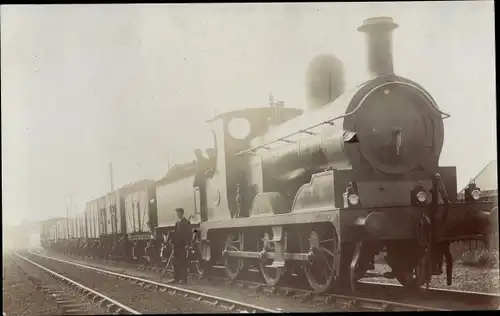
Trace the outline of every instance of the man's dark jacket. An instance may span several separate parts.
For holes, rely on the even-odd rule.
[[[174,246],[174,249],[182,250],[187,244],[189,240],[189,226],[190,222],[185,218],[180,219],[182,220],[177,221],[175,225],[173,238],[172,242]]]

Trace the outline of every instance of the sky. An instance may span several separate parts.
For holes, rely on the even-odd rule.
[[[204,121],[216,113],[242,108],[267,106],[270,92],[287,107],[306,107],[305,73],[308,64],[317,54],[334,54],[344,63],[347,85],[351,87],[368,78],[364,36],[356,30],[365,18],[376,16],[391,16],[400,26],[394,33],[394,65],[396,74],[409,78],[423,85],[434,97],[441,109],[452,116],[445,120],[445,142],[440,161],[441,166],[457,166],[459,189],[496,156],[496,120],[494,20],[493,1],[478,2],[419,2],[339,3],[130,5],[126,4],[74,5],[22,5],[0,6],[1,56],[2,208],[4,223],[14,224],[24,220],[38,220],[65,215],[71,198],[70,214],[83,212],[86,201],[99,197],[110,189],[109,162],[113,163],[115,187],[141,179],[159,179],[167,172],[169,156],[172,164],[192,159],[192,149],[204,139]]]

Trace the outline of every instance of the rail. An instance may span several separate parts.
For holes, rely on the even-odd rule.
[[[394,298],[393,295],[399,296],[404,289],[401,285],[368,281],[360,281],[360,286],[362,286],[362,292],[368,291],[366,296],[360,293],[355,296],[347,293],[316,293],[306,289],[283,286],[273,287],[264,283],[246,280],[247,279],[230,281],[216,273],[216,275],[212,276],[212,280],[230,285],[271,294],[276,294],[282,296],[287,296],[306,301],[312,301],[325,304],[338,304],[346,306],[351,311],[361,310],[382,311],[445,311],[450,310],[447,303],[440,302],[441,299],[451,303],[461,305],[454,307],[460,309],[466,307],[463,303],[472,304],[478,308],[483,308],[485,307],[497,309],[497,306],[500,301],[500,296],[495,294],[454,290],[449,289],[431,288],[424,290],[415,292],[416,297],[411,298],[406,295],[401,296],[401,299],[405,300],[409,298],[415,302],[404,302]],[[132,265],[132,268],[155,272],[163,271],[163,268],[157,268],[147,265]],[[218,270],[223,270],[221,266],[214,266],[214,272]],[[380,297],[380,292],[388,293]],[[191,277],[196,277],[196,274],[190,274]]]
[[[91,296],[93,297],[93,301],[97,301],[97,298],[100,298],[99,305],[101,305],[107,302],[108,309],[112,306],[117,306],[117,312],[125,311],[132,314],[138,315],[142,314],[137,311],[131,308],[108,297],[103,294],[89,288],[62,275],[55,272],[37,263],[36,263],[21,255],[17,251],[13,253],[18,257],[35,266],[49,273],[53,277],[81,290],[87,297]],[[31,252],[31,250],[30,253],[35,254]]]
[[[124,280],[129,280],[142,286],[152,286],[156,289],[164,292],[168,290],[172,291],[173,294],[182,293],[187,298],[193,298],[197,301],[208,303],[215,306],[219,306],[227,310],[254,313],[260,312],[269,313],[282,313],[280,311],[233,300],[230,299],[190,290],[183,288],[137,277],[113,272],[77,263],[43,255],[29,251],[32,254],[44,258],[65,263],[101,273],[114,276]]]
[[[462,301],[471,300],[478,304],[486,304],[494,300],[500,302],[500,295],[492,293],[479,292],[459,290],[449,289],[445,289],[433,287],[429,287],[429,289],[427,289],[423,292],[429,296],[438,296],[445,297],[448,299],[458,300]],[[368,281],[361,281],[360,283],[368,285],[379,286],[383,288],[393,288],[395,292],[399,289],[404,289],[403,285]]]

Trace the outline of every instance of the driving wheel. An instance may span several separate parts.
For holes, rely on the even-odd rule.
[[[304,273],[312,289],[319,293],[327,292],[332,286],[337,276],[340,260],[340,255],[337,237],[333,229],[318,230],[314,229],[311,230],[301,238],[301,253],[308,253],[308,261],[303,264]]]
[[[191,267],[192,272],[193,272],[200,278],[204,276],[205,272],[205,263],[202,258],[201,255],[201,243],[199,239],[195,239],[190,248],[189,251]]]
[[[234,280],[238,277],[242,270],[244,262],[242,258],[232,257],[226,254],[224,257],[224,263],[225,271],[227,276],[230,280]],[[227,236],[225,244],[224,252],[229,251],[243,251],[243,233],[231,233]]]
[[[417,289],[426,283],[427,267],[427,256],[423,256],[423,257],[419,259],[418,263],[415,268],[407,270],[396,277],[400,284],[406,288],[413,289]]]
[[[275,255],[275,242],[272,241],[273,237],[272,230],[267,230],[260,239],[259,248],[261,250],[260,253],[259,267],[262,275],[267,284],[271,286],[276,286],[280,281],[283,277],[285,273],[285,267],[275,267],[271,266],[274,260],[270,255]],[[286,252],[286,240],[283,246],[283,252]]]

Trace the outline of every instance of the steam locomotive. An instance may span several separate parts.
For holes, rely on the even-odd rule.
[[[450,116],[441,111],[430,94],[418,83],[393,74],[392,31],[398,27],[390,17],[367,18],[358,30],[366,34],[368,45],[368,64],[372,78],[349,91],[344,91],[343,67],[340,61],[331,55],[320,55],[310,63],[307,78],[309,107],[307,111],[285,108],[283,102],[273,103],[271,107],[243,109],[218,115],[207,122],[214,143],[207,150],[208,157],[172,169],[165,178],[157,182],[148,181],[123,188],[89,203],[80,220],[87,227],[80,230],[80,238],[105,241],[120,236],[132,249],[132,258],[147,244],[157,255],[165,249],[160,245],[176,223],[174,208],[183,207],[194,229],[192,248],[198,257],[200,268],[223,264],[227,276],[234,280],[249,267],[257,267],[268,284],[275,285],[295,275],[305,277],[313,291],[324,292],[336,287],[355,289],[357,281],[373,269],[373,257],[382,251],[386,253],[385,260],[392,270],[383,276],[395,278],[406,287],[419,287],[442,272],[443,256],[446,260],[448,283],[451,284],[450,242],[469,239],[487,239],[498,215],[489,203],[481,201],[481,190],[471,183],[463,201],[457,201],[456,167],[438,166],[444,139],[443,120]]]

